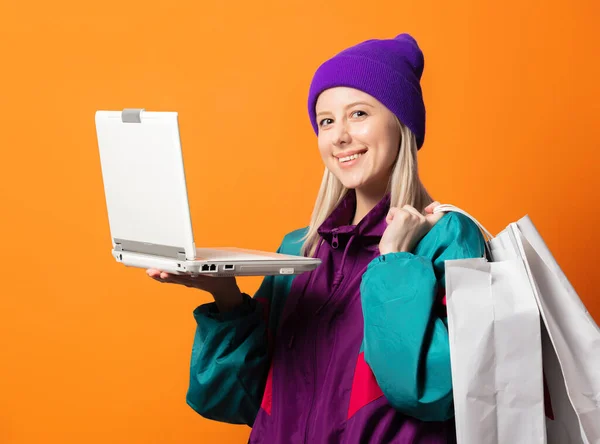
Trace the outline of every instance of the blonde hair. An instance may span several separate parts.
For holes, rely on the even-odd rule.
[[[415,135],[411,130],[396,119],[400,129],[400,145],[398,154],[389,179],[387,191],[390,195],[390,206],[400,208],[406,205],[410,205],[421,211],[433,201],[421,181],[418,173],[417,146]],[[348,191],[342,184],[326,167],[313,211],[307,233],[303,238],[304,242],[301,251],[303,256],[313,256],[317,247],[319,239],[318,229],[326,219],[338,205]]]

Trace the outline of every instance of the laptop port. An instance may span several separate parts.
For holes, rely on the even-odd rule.
[[[224,265],[224,270],[232,270],[234,269],[234,265]]]
[[[202,271],[209,271],[209,265],[205,264],[202,267]]]
[[[210,265],[210,271],[216,271],[216,266],[217,265],[214,264]]]

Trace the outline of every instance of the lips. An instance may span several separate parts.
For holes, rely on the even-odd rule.
[[[336,157],[340,163],[345,163],[356,159],[363,155],[363,154],[367,152],[367,149],[363,149],[361,150],[355,150],[347,151],[334,155],[334,157]]]

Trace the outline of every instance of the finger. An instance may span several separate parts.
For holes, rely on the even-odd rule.
[[[215,276],[207,275],[194,275],[194,276],[187,274],[176,275],[170,274],[165,280],[169,282],[187,285],[188,284],[196,286],[200,286],[204,285],[208,283],[214,282]]]
[[[433,211],[436,207],[440,205],[440,202],[436,201],[435,201],[430,204],[424,209],[425,213],[433,213]]]
[[[190,275],[183,274],[180,272],[175,271],[171,272],[167,272],[161,271],[160,274],[163,279],[170,278],[176,276],[188,276]]]
[[[163,283],[173,284],[186,286],[187,287],[193,287],[198,286],[198,284],[195,280],[188,278],[174,275],[170,275],[166,278],[155,278],[159,281]]]
[[[147,269],[146,271],[149,276],[152,277],[158,276],[160,273],[160,271],[156,269],[154,269],[150,268],[152,269]]]
[[[421,218],[423,217],[423,214],[418,211],[417,209],[410,205],[405,205],[403,208],[403,210],[407,211],[409,213]]]
[[[160,277],[160,273],[150,277],[157,282],[164,283],[169,283],[171,282],[167,279],[164,279]]]
[[[160,283],[161,283],[165,282],[159,278],[161,277],[157,276],[152,276],[151,278],[156,281]]]
[[[444,212],[440,212],[435,214],[430,214],[426,216],[426,219],[431,226],[434,226],[445,214]]]
[[[400,210],[400,209],[396,207],[392,207],[388,212],[388,213],[386,217],[386,221],[389,225],[392,222],[395,216]]]

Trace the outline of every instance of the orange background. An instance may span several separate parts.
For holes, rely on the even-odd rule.
[[[167,2],[130,0],[26,2],[3,0],[0,4],[0,197],[2,246],[0,316],[0,443],[180,443],[245,442],[250,429],[204,420],[185,405],[189,358],[195,326],[191,310],[210,299],[206,293],[155,283],[142,271],[118,266],[112,258],[94,123],[95,110],[132,107],[179,112],[193,218],[198,246],[233,245],[274,250],[285,233],[307,223],[323,170],[305,108],[307,87],[318,64],[341,49],[371,37],[391,37],[406,30],[416,36],[426,55],[423,84],[428,112],[427,139],[419,158],[423,180],[436,199],[464,207],[495,233],[525,214],[530,214],[559,262],[595,318],[600,320],[596,275],[600,219],[598,208],[600,127],[599,8],[597,0],[483,2],[478,0],[398,2],[327,1],[199,2]],[[260,280],[250,277],[239,281],[245,291],[254,292]]]

